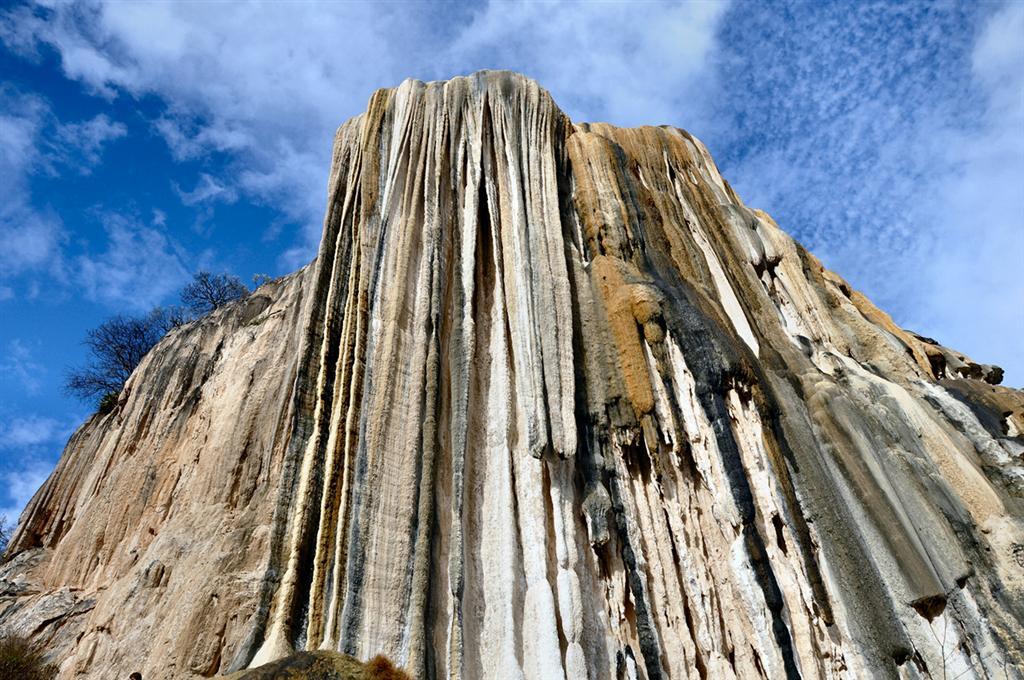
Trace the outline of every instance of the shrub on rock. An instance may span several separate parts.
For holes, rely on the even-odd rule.
[[[47,661],[43,650],[26,639],[18,636],[10,635],[0,638],[0,678],[9,678],[21,680],[51,680],[56,677],[58,670],[57,666]]]

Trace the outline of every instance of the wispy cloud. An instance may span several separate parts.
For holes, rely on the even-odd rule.
[[[47,102],[36,95],[22,93],[0,84],[0,184],[4,189],[4,199],[0,204],[0,279],[10,279],[26,273],[45,272],[58,281],[64,281],[64,246],[68,237],[61,218],[44,200],[38,201],[32,194],[31,179],[34,174],[53,176],[70,169],[79,174],[88,174],[100,161],[104,145],[127,134],[125,126],[102,115],[79,122],[63,123],[55,116]],[[5,286],[3,298],[14,297],[13,289]]]
[[[87,175],[101,161],[104,148],[111,142],[127,135],[127,128],[123,123],[111,120],[105,113],[77,122],[62,122],[53,112],[48,102],[38,95],[23,93],[0,83],[0,171],[5,179],[22,191],[26,190],[27,179],[34,171],[54,175],[70,169]]]
[[[476,12],[440,55],[448,71],[458,73],[468,65],[518,70],[536,79],[551,92],[562,108],[576,120],[605,121],[621,125],[666,124],[703,117],[703,106],[696,104],[703,90],[712,83],[708,60],[715,46],[715,31],[729,2],[679,3],[545,3],[529,2],[513,3],[489,2]]]
[[[0,473],[6,497],[0,503],[0,515],[7,518],[9,525],[15,525],[25,507],[47,478],[52,470],[52,465],[43,463],[30,463],[27,467]]]
[[[6,516],[10,524],[15,524],[25,506],[53,469],[53,462],[75,429],[78,418],[69,418],[61,420],[34,414],[6,415],[0,419],[0,455],[8,468],[0,472],[0,516]]]
[[[447,4],[441,14],[427,4],[347,3],[319,4],[264,4],[82,3],[10,12],[5,41],[11,48],[31,57],[44,43],[60,52],[64,73],[104,96],[156,94],[168,104],[165,111],[153,124],[178,160],[195,159],[211,153],[226,153],[236,160],[218,176],[206,175],[193,192],[182,192],[183,200],[199,202],[215,187],[243,192],[248,198],[276,206],[305,229],[286,259],[291,266],[310,258],[318,244],[333,130],[345,119],[360,112],[372,91],[410,77],[442,78],[483,68],[517,68],[540,80],[572,114],[627,124],[678,119],[680,111],[695,111],[716,24],[727,3],[492,3],[474,7]]]
[[[158,303],[187,280],[186,254],[162,229],[145,225],[133,217],[109,212],[100,215],[107,238],[106,247],[100,252],[83,254],[75,259],[75,276],[87,298],[120,309],[145,310]]]
[[[723,40],[731,45],[744,39],[747,49],[722,51],[716,58],[720,87],[712,96],[720,108],[719,124],[710,136],[726,175],[748,203],[769,210],[783,226],[904,324],[986,362],[1003,363],[1010,384],[1024,381],[1024,281],[1016,271],[1024,257],[1024,212],[1017,198],[1024,176],[1024,120],[1021,115],[1024,69],[1023,4],[1010,2],[988,17],[960,5],[863,3],[832,5],[805,3],[757,12],[736,11],[725,18]]]
[[[175,191],[185,206],[192,206],[213,201],[219,201],[231,203],[237,200],[237,191],[233,188],[222,183],[208,174],[201,172],[199,182],[191,191],[185,191],[175,184]]]
[[[40,209],[32,205],[28,179],[30,174],[43,166],[46,160],[39,150],[40,135],[50,114],[47,105],[38,97],[21,94],[0,85],[0,183],[4,188],[4,200],[0,202],[0,241],[4,246],[0,251],[0,279],[11,278],[26,271],[57,266],[61,242],[64,238],[61,221],[53,211],[45,208]]]
[[[41,388],[41,378],[46,372],[45,367],[34,357],[33,353],[27,345],[19,339],[11,339],[4,348],[4,354],[0,361],[0,375],[19,384],[22,390],[31,395],[38,394]]]
[[[1019,271],[1024,258],[1024,204],[1019,200],[1024,183],[1024,3],[1012,2],[993,15],[984,25],[971,55],[972,75],[982,93],[982,108],[968,126],[947,138],[941,150],[951,170],[929,179],[923,187],[924,218],[917,225],[933,232],[922,266],[923,275],[909,299],[920,306],[902,312],[908,321],[945,338],[949,345],[975,355],[978,360],[1002,363],[1007,370],[1007,383],[1024,386],[1024,280]]]
[[[15,188],[11,188],[10,203],[0,205],[0,243],[4,244],[0,252],[0,279],[10,278],[27,271],[50,269],[59,275],[61,247],[65,239],[64,229],[59,217],[52,209],[34,207],[20,199]]]
[[[29,416],[13,419],[0,426],[0,448],[10,448],[36,446],[54,440],[57,433],[61,431],[60,426],[57,420],[49,417]]]
[[[123,123],[112,121],[106,114],[99,114],[93,118],[79,123],[63,123],[56,126],[55,135],[56,151],[65,165],[76,167],[81,174],[89,174],[93,167],[100,163],[103,148],[109,143],[127,135],[127,128]]]

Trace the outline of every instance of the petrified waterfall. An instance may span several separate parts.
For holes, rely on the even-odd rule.
[[[901,328],[732,191],[699,141],[680,129],[572,123],[537,84],[517,74],[486,72],[445,82],[410,82],[374,94],[365,113],[345,123],[336,134],[320,254],[309,267],[165,338],[133,375],[112,414],[94,416],[72,437],[57,469],[27,508],[0,573],[0,624],[50,644],[65,678],[143,671],[146,678],[206,677],[267,662],[302,649],[333,649],[364,659],[383,652],[421,678],[1005,677],[1024,665],[1024,394],[998,385],[1001,372]]]

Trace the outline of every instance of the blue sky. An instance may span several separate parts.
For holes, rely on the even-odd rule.
[[[233,272],[247,280],[254,274],[284,275],[311,259],[319,236],[332,136],[337,124],[361,111],[373,90],[412,77],[435,80],[484,68],[518,69],[540,81],[575,120],[678,125],[702,138],[747,205],[764,208],[787,230],[895,317],[896,322],[1007,370],[1007,384],[1024,384],[1024,63],[1024,3],[722,2],[680,3],[261,3],[5,3],[0,12],[0,514],[14,517],[52,468],[67,438],[91,410],[61,393],[65,368],[82,362],[84,332],[110,315],[174,301],[176,289],[199,267]]]

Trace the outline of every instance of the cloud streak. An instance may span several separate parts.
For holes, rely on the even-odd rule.
[[[237,198],[237,192],[232,188],[223,184],[208,174],[201,172],[199,182],[191,191],[184,191],[175,184],[175,191],[185,206],[194,206],[213,201],[234,202]]]

